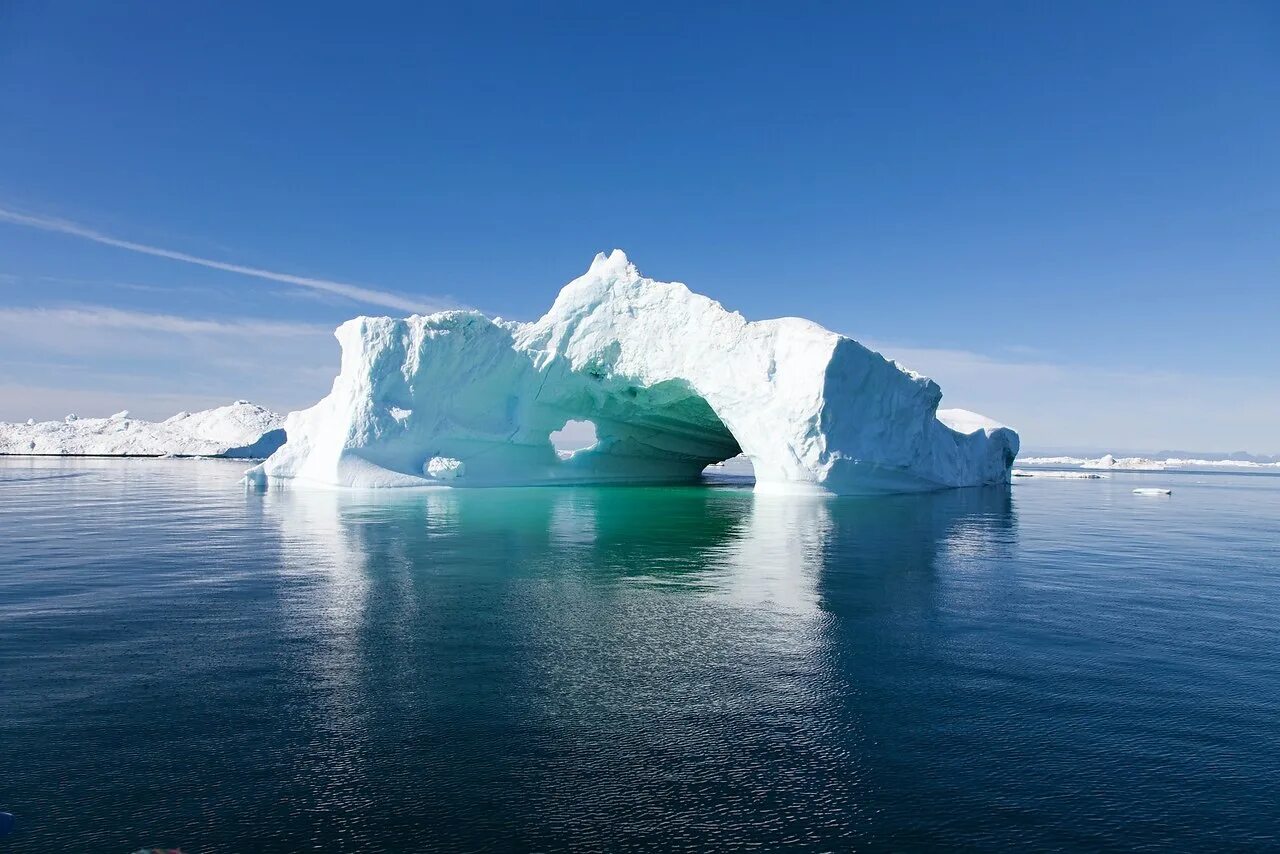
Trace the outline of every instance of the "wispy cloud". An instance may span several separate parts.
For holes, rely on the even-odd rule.
[[[38,420],[59,419],[68,413],[99,417],[127,408],[136,417],[161,420],[183,410],[193,411],[224,405],[241,398],[235,394],[170,391],[142,391],[137,387],[150,379],[144,378],[131,383],[127,380],[105,381],[95,376],[89,380],[99,384],[83,386],[0,381],[0,399],[6,402],[0,413],[0,420],[7,418],[18,422],[32,416]]]
[[[173,315],[130,311],[103,306],[78,306],[59,308],[0,308],[0,329],[13,324],[23,325],[53,322],[73,326],[179,334],[231,336],[301,336],[328,335],[332,330],[325,325],[264,321],[253,319],[214,319],[192,318]]]
[[[148,284],[106,279],[43,275],[23,275],[0,273],[0,285],[18,284],[42,286],[47,284],[79,286],[96,289],[126,290],[136,292],[169,294],[178,293],[195,293],[228,297],[234,295],[228,287],[213,287],[189,284]],[[300,289],[279,289],[279,294],[301,295],[309,299],[324,300],[328,302],[347,304],[347,300],[332,295]]]
[[[71,410],[80,414],[105,414],[125,407],[143,417],[166,417],[179,409],[245,397],[283,411],[308,405],[323,396],[337,370],[338,347],[329,325],[240,318],[216,318],[125,310],[109,306],[81,305],[0,308],[0,420],[59,417]]]
[[[126,240],[102,233],[86,226],[66,220],[25,214],[0,207],[0,221],[49,232],[59,233],[134,252],[242,275],[289,284],[309,289],[338,295],[357,301],[404,311],[426,313],[447,307],[443,301],[432,302],[337,281],[301,276],[204,258],[177,251]]]

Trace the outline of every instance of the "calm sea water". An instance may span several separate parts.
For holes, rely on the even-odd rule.
[[[1209,475],[1118,475],[1103,481],[1022,480],[1010,490],[971,490],[878,500],[762,499],[733,486],[656,489],[531,489],[389,495],[290,491],[246,492],[236,483],[243,466],[214,461],[0,460],[0,808],[19,817],[2,850],[123,852],[163,844],[190,852],[487,850],[822,850],[926,848],[1212,849],[1280,846],[1280,478]],[[1133,496],[1134,485],[1172,485],[1170,498]]]

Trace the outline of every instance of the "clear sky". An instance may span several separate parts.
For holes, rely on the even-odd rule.
[[[1253,3],[625,4],[50,3],[0,0],[0,420],[107,414],[123,407],[150,417],[246,397],[283,410],[308,405],[327,391],[338,360],[330,329],[347,316],[456,305],[533,320],[599,250],[623,247],[646,275],[686,283],[752,318],[798,314],[855,337],[942,383],[946,405],[976,409],[1021,429],[1025,448],[1280,450],[1280,3]]]

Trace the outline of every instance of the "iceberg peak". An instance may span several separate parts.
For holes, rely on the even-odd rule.
[[[908,371],[850,339],[796,317],[752,322],[682,285],[644,278],[622,250],[597,254],[585,274],[565,285],[544,317],[524,325],[492,320],[476,312],[448,312],[407,318],[359,317],[338,327],[343,365],[330,394],[311,409],[288,416],[288,442],[253,473],[250,480],[293,479],[348,486],[453,486],[577,482],[660,482],[697,479],[705,466],[742,454],[752,460],[760,490],[869,495],[1008,482],[1019,437],[1005,426],[965,410],[938,413],[941,391],[931,379]],[[598,441],[566,459],[556,454],[549,437],[569,420],[593,423]]]
[[[631,263],[623,250],[615,248],[608,253],[598,252],[591,263],[588,273],[595,273],[603,275],[609,273],[624,274],[628,272],[635,273],[635,267]]]

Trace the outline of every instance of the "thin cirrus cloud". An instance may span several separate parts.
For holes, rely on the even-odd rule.
[[[336,281],[301,276],[204,258],[186,253],[117,238],[67,220],[28,215],[0,207],[0,221],[43,231],[63,234],[138,253],[266,280],[284,283],[316,291],[338,295],[357,301],[403,311],[427,313],[445,307],[443,303],[432,303],[392,293]]]
[[[306,336],[330,334],[331,328],[323,325],[239,319],[227,320],[184,317],[175,315],[130,311],[104,306],[77,306],[61,308],[0,308],[0,330],[9,327],[13,329],[39,327],[45,324],[141,331],[185,335],[245,336]]]
[[[59,418],[67,412],[105,414],[126,408],[145,418],[165,418],[180,409],[206,408],[237,399],[250,399],[282,411],[306,406],[323,396],[336,370],[337,347],[329,325],[244,318],[207,318],[128,310],[103,305],[79,304],[54,307],[0,307],[0,421]]]

